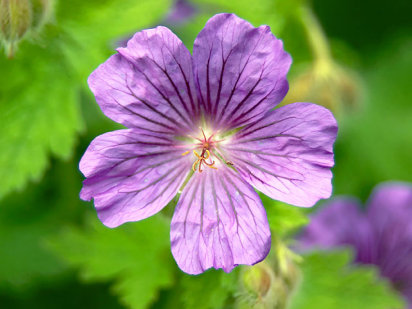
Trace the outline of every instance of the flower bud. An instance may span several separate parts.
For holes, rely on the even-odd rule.
[[[359,100],[361,92],[359,78],[352,72],[331,61],[321,60],[317,60],[312,67],[303,71],[294,80],[292,78],[290,90],[284,101],[284,105],[295,102],[310,102],[322,105],[338,114],[346,110],[354,108]]]
[[[256,309],[265,308],[282,309],[286,308],[291,294],[295,286],[298,275],[298,271],[294,263],[289,260],[286,262],[287,268],[287,272],[282,274],[276,266],[269,262],[264,261],[251,267],[246,268],[243,272],[241,278],[243,288],[243,292],[240,296],[238,300],[237,308],[242,309],[251,308]]]
[[[32,29],[38,30],[40,28],[48,21],[49,21],[52,14],[53,5],[53,1],[51,0],[31,0],[32,8],[32,17],[33,15]]]
[[[267,294],[274,280],[274,273],[273,271],[266,262],[262,262],[249,268],[244,272],[242,277],[245,288],[250,292],[260,297],[265,297]]]
[[[15,41],[21,39],[24,35],[29,29],[31,22],[31,5],[28,0],[0,0],[0,27],[2,36],[5,40],[10,41]]]
[[[265,261],[264,261],[251,267],[247,267],[243,272],[241,278],[243,292],[238,299],[237,309],[242,309],[251,308],[255,309],[262,308],[275,308],[278,301],[279,294],[274,295],[274,290],[279,291],[277,282],[273,268]]]
[[[10,59],[13,57],[16,48],[19,41],[23,39],[31,33],[38,30],[50,19],[53,1],[51,0],[0,0],[0,39],[6,49],[6,53]]]

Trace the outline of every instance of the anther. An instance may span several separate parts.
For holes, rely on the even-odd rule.
[[[192,166],[192,171],[199,171],[199,173],[203,173],[202,165],[203,163],[210,168],[217,169],[215,166],[215,161],[211,159],[211,153],[210,149],[215,150],[214,143],[216,142],[211,139],[215,136],[216,132],[212,134],[208,139],[203,129],[204,128],[199,127],[200,130],[203,136],[203,141],[202,139],[188,136],[200,142],[192,145],[196,146],[196,148],[201,149],[200,155],[196,150],[193,150],[193,154],[195,155],[196,159]],[[182,156],[186,155],[191,151],[187,151],[183,153],[182,152]],[[213,152],[212,155],[217,156]],[[206,161],[209,160],[209,162]]]
[[[203,160],[207,160],[210,156],[210,154],[209,150],[205,149],[205,151],[207,155],[207,156],[202,157],[205,159]]]
[[[192,169],[195,173],[196,171],[196,166],[200,160],[201,159],[199,159],[195,161],[192,166]]]
[[[198,159],[201,159],[202,158],[194,149],[193,152]]]
[[[193,164],[191,169],[195,172],[197,169],[200,173],[203,172],[202,167],[202,163],[206,164],[209,167],[215,169],[217,169],[218,168],[214,166],[215,162],[215,161],[210,162],[210,163],[205,161],[210,158],[210,151],[206,149],[203,149],[201,154],[199,155],[194,149],[193,151],[194,155],[198,158],[197,159]]]

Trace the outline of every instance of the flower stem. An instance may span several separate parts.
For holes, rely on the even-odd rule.
[[[312,50],[316,62],[317,61],[323,61],[327,62],[332,61],[331,53],[329,44],[326,36],[318,20],[311,9],[307,6],[302,6],[299,11],[299,16],[306,33],[308,42]]]

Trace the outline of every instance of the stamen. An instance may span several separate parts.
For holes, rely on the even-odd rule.
[[[196,171],[196,166],[200,160],[201,159],[199,159],[195,161],[192,166],[192,169],[195,173]]]
[[[200,160],[198,167],[199,174],[200,172],[201,174],[203,170],[201,169],[201,165],[203,161],[204,160]]]
[[[205,151],[207,155],[208,156],[202,157],[205,159],[203,160],[207,160],[210,156],[210,154],[209,150],[205,149]]]
[[[203,141],[201,138],[197,138],[192,136],[188,136],[200,142],[191,145],[196,147],[183,153],[182,152],[182,156],[186,155],[192,150],[196,158],[195,162],[192,165],[192,169],[194,172],[199,171],[199,173],[203,173],[202,165],[203,163],[210,168],[219,169],[215,165],[216,161],[212,160],[212,156],[216,157],[219,161],[222,159],[225,163],[229,165],[234,165],[230,161],[226,161],[216,147],[214,146],[217,141],[214,141],[213,138],[218,132],[214,132],[208,139],[202,127],[198,127],[201,131],[203,136]],[[194,149],[199,149],[203,150],[199,153]],[[212,151],[212,149],[217,152],[218,155]],[[211,160],[208,163],[207,160]]]
[[[193,152],[198,159],[202,159],[202,158],[194,149]]]
[[[215,162],[215,161],[210,162],[212,163],[204,162],[204,163],[210,167],[214,166]]]

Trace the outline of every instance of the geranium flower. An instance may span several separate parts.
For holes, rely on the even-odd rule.
[[[395,288],[402,292],[409,302],[409,308],[412,308],[412,184],[390,182],[378,186],[373,192],[366,206],[366,211],[361,211],[360,204],[356,199],[346,198],[335,199],[327,204],[311,218],[311,222],[304,231],[300,239],[300,244],[306,249],[317,247],[324,248],[331,248],[341,246],[351,246],[354,250],[354,262],[364,264],[372,264],[378,266],[382,275],[390,280]]]
[[[193,4],[186,0],[176,0],[172,8],[167,15],[165,19],[165,23],[168,24],[175,25],[182,25],[195,15],[197,11],[196,7]]]
[[[86,177],[81,194],[83,200],[93,199],[99,218],[107,227],[115,227],[125,222],[142,220],[160,211],[176,194],[180,194],[171,223],[171,247],[173,256],[181,269],[189,274],[198,274],[211,267],[222,268],[229,273],[238,264],[254,264],[264,259],[270,248],[270,231],[265,211],[254,187],[272,198],[300,206],[311,206],[319,200],[330,196],[333,159],[332,147],[337,131],[335,119],[325,108],[310,103],[297,103],[272,110],[284,97],[288,89],[286,77],[292,59],[283,49],[283,43],[274,37],[267,26],[256,27],[232,14],[220,14],[211,18],[195,40],[193,56],[169,29],[160,27],[139,32],[122,48],[94,71],[89,78],[89,85],[105,115],[129,128],[104,134],[92,141],[80,163],[80,169]]]

